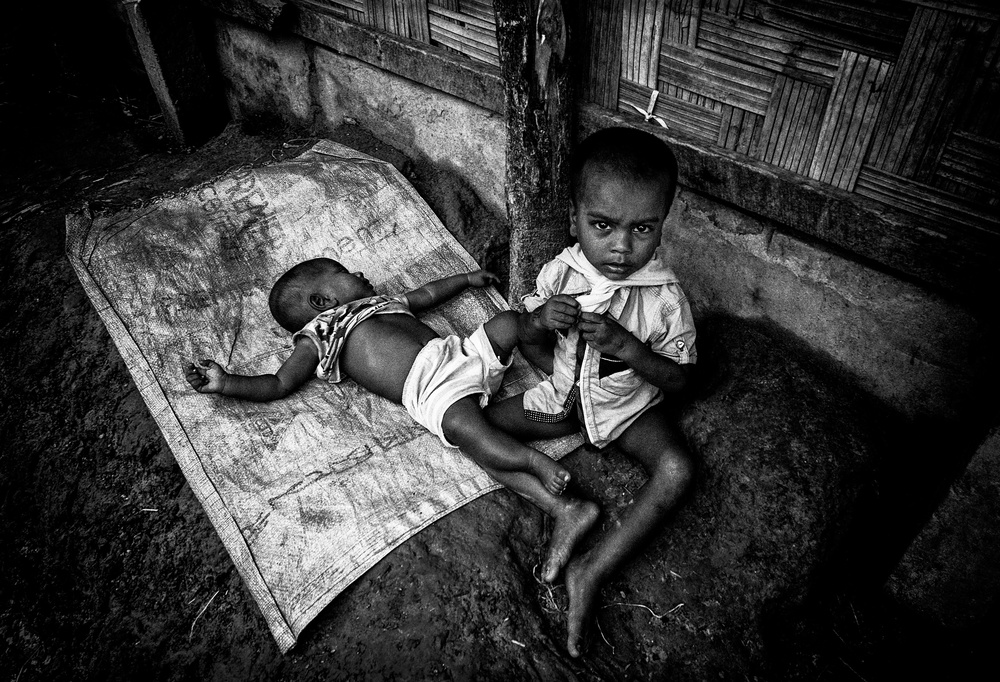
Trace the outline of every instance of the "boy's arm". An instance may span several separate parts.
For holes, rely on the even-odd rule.
[[[471,286],[476,287],[482,287],[499,282],[499,278],[494,274],[484,270],[478,270],[474,272],[459,274],[433,281],[405,294],[411,310],[416,313],[432,308],[440,303],[453,297]]]
[[[679,364],[668,358],[654,352],[615,320],[605,315],[585,312],[581,314],[580,329],[583,336],[589,345],[603,354],[614,355],[627,364],[646,380],[668,393],[678,393],[686,387],[692,366]]]
[[[263,402],[279,399],[287,396],[311,378],[319,362],[318,355],[312,342],[307,339],[301,339],[296,345],[292,353],[275,374],[248,376],[228,373],[222,367],[212,360],[203,360],[197,365],[192,363],[187,367],[186,380],[200,393],[215,393],[247,400]]]
[[[579,303],[571,296],[560,293],[551,297],[542,305],[530,312],[521,313],[518,320],[518,346],[523,356],[530,362],[550,375],[553,370],[553,354],[556,341],[554,332],[557,330],[564,331],[576,324],[579,314]]]

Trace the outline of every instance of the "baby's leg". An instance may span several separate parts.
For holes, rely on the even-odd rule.
[[[494,352],[503,363],[507,362],[511,353],[518,343],[518,313],[509,310],[500,312],[484,324],[484,329],[491,343]]]
[[[483,414],[474,396],[466,396],[455,403],[445,412],[442,422],[442,430],[447,440],[457,445],[480,465],[491,469],[507,471],[524,471],[534,475],[549,492],[557,495],[563,492],[570,479],[570,473],[545,454],[527,446],[489,424]]]

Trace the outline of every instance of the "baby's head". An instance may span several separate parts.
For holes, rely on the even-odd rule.
[[[610,280],[622,280],[640,269],[653,258],[662,236],[662,228],[673,200],[677,183],[677,161],[668,146],[652,134],[629,128],[608,128],[597,132],[585,139],[577,148],[571,168],[571,235],[576,237],[587,259]]]
[[[272,287],[269,297],[269,307],[274,318],[284,329],[295,332],[301,329],[320,312],[360,299],[375,295],[374,289],[361,272],[351,273],[337,261],[326,258],[316,258],[295,265],[281,276]]]

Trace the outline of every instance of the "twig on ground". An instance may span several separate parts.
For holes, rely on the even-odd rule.
[[[196,624],[201,617],[218,594],[220,590],[216,590],[214,594],[210,598],[203,606],[198,613],[192,623],[191,628],[189,634],[189,642],[193,636],[193,632]]]
[[[866,678],[859,673],[851,666],[841,657],[838,657],[841,663],[846,667],[863,682],[867,682]]]
[[[537,562],[533,568],[532,575],[536,582],[544,591],[541,600],[541,606],[542,610],[548,613],[566,613],[568,609],[560,608],[556,600],[554,589],[552,585],[542,580],[540,574],[540,564]]]
[[[615,648],[609,641],[604,634],[603,629],[600,623],[599,618],[595,617],[594,619],[597,625],[597,627],[602,639],[607,645],[611,650],[611,652],[614,656],[615,652]]]
[[[625,606],[642,608],[647,610],[654,617],[661,620],[668,615],[672,614],[684,606],[684,603],[679,603],[664,614],[658,614],[648,606],[643,604],[623,602],[612,602],[601,608],[608,608],[612,606]]]

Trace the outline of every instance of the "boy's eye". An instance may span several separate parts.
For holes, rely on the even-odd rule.
[[[594,225],[596,229],[604,231],[610,229],[610,225],[606,222],[602,221],[595,221]]]
[[[653,227],[649,225],[640,225],[633,229],[636,232],[642,234],[646,234],[652,231]]]

